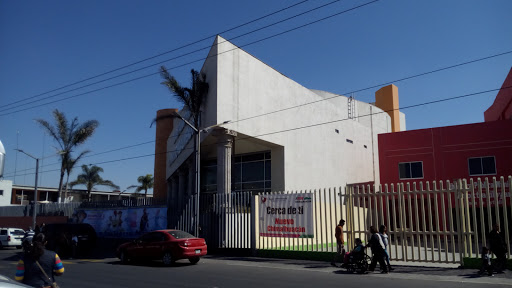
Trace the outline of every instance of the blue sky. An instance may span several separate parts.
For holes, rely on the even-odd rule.
[[[126,84],[20,112],[15,111],[157,72],[159,64],[144,70],[36,103],[15,108],[6,105],[140,60],[210,36],[206,41],[109,75],[112,76],[210,46],[215,34],[299,2],[299,0],[229,1],[210,1],[0,1],[0,138],[6,149],[5,179],[13,180],[16,168],[15,184],[33,185],[35,161],[13,150],[17,147],[43,159],[40,185],[54,187],[58,186],[58,172],[44,172],[58,169],[55,144],[33,120],[38,118],[52,120],[51,112],[56,108],[65,112],[68,118],[77,117],[82,122],[92,118],[101,123],[95,135],[77,150],[91,149],[91,155],[80,164],[90,164],[154,154],[155,128],[149,127],[158,109],[180,108],[163,85],[158,74]],[[383,0],[312,25],[248,46],[244,45],[356,6],[370,1],[353,0],[337,2],[308,14],[233,40],[235,44],[305,87],[342,94],[428,71],[512,50],[511,21],[512,1],[432,0],[427,1]],[[492,89],[500,88],[512,64],[512,53],[503,56],[405,81],[393,83],[399,87],[400,105],[405,106]],[[483,122],[483,112],[493,103],[495,92],[468,98],[406,110],[407,130],[479,122]],[[124,188],[136,183],[137,176],[153,173],[154,155],[135,159],[99,164],[104,170],[102,176]],[[221,35],[229,39],[330,2],[321,0],[310,0],[280,13]],[[168,67],[184,65],[171,71],[183,84],[189,84],[189,69],[201,69],[202,61],[185,64],[206,57],[208,48],[164,64]],[[373,103],[375,87],[355,94],[356,99]],[[103,77],[45,95],[49,96],[109,77]],[[136,144],[142,145],[107,153],[96,154]],[[78,166],[70,178],[75,178],[80,171]]]

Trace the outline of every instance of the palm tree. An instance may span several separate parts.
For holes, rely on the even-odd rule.
[[[59,198],[62,199],[62,192],[63,180],[67,165],[70,161],[73,149],[82,144],[90,137],[92,136],[99,124],[99,122],[95,120],[89,120],[79,125],[78,119],[75,117],[70,124],[63,113],[56,109],[54,109],[53,114],[55,121],[55,127],[45,120],[41,119],[35,119],[48,133],[57,142],[59,146],[57,149],[61,159],[60,177],[59,184]]]
[[[90,152],[91,151],[86,150],[86,151],[81,152],[78,157],[74,158],[70,157],[67,162],[66,165],[65,169],[66,171],[66,182],[65,195],[64,199],[66,199],[67,198],[69,182],[69,178],[70,174],[80,159],[86,154]]]
[[[88,165],[82,165],[81,167],[83,173],[78,175],[76,180],[68,184],[72,187],[78,185],[85,185],[87,189],[87,195],[89,202],[91,199],[91,192],[95,186],[106,186],[111,187],[115,189],[119,189],[119,186],[115,185],[112,181],[108,180],[104,180],[98,173],[103,172],[103,168],[94,165],[90,167],[90,169]]]
[[[164,81],[160,84],[167,86],[169,90],[177,101],[183,104],[184,106],[189,112],[193,119],[192,124],[199,131],[201,109],[206,100],[209,88],[209,85],[206,81],[206,75],[193,69],[191,71],[191,88],[184,87],[170,74],[164,66],[161,66],[160,70],[160,74]],[[194,140],[194,150],[197,151],[197,145],[201,145]],[[172,115],[170,116],[164,116],[163,118],[173,117]],[[152,121],[154,122],[160,120],[157,118]],[[199,190],[195,192],[199,194]]]
[[[164,66],[161,66],[160,71],[161,76],[164,80],[161,84],[165,85],[173,95],[175,99],[186,107],[190,113],[193,119],[193,124],[195,128],[199,130],[200,119],[200,115],[203,104],[205,103],[209,88],[209,86],[206,80],[206,75],[193,69],[191,71],[191,88],[184,87],[178,83],[178,82],[167,70]]]
[[[147,197],[147,190],[153,188],[154,180],[153,176],[150,174],[148,174],[144,176],[139,176],[137,180],[141,185],[132,185],[126,188],[129,189],[136,188],[135,193],[140,193],[141,191],[145,191],[144,196],[145,197]]]

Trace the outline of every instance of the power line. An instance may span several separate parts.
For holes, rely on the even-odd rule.
[[[410,76],[405,77],[375,85],[360,89],[347,92],[342,94],[350,95],[350,94],[364,91],[376,88],[381,87],[395,83],[400,82],[427,75],[462,66],[478,62],[505,55],[512,53],[512,50],[496,54],[489,56],[460,63],[441,68],[435,69],[430,71],[424,72]],[[247,120],[256,118],[280,112],[297,108],[313,104],[340,97],[344,95],[336,95],[334,96],[325,98],[318,100],[297,105],[257,115],[233,121],[231,123],[241,122]]]
[[[492,89],[471,93],[435,100],[425,102],[406,106],[400,108],[394,109],[384,110],[380,112],[366,114],[357,116],[359,118],[381,114],[391,112],[397,110],[404,110],[428,105],[450,101],[465,98],[489,93],[512,88],[512,86],[507,86],[499,88]],[[271,132],[261,134],[254,136],[249,136],[238,138],[237,141],[249,139],[259,139],[259,137],[282,133],[315,127],[350,120],[354,120],[351,118],[344,118],[335,120],[313,124],[292,128]],[[179,150],[173,150],[160,153],[155,153],[112,160],[88,164],[89,165],[95,165],[111,163],[135,159],[152,156],[155,156],[159,154],[166,154],[172,152],[179,152],[187,150],[193,150],[193,148],[184,148]],[[211,144],[201,145],[204,147],[212,146],[218,144],[214,143],[215,144]],[[29,174],[17,175],[18,176],[31,175],[35,173],[27,173]],[[51,170],[49,171],[44,171],[46,172],[59,171],[57,170]]]
[[[223,31],[200,39],[173,49],[143,59],[102,73],[94,76],[89,77],[67,85],[56,88],[52,90],[41,93],[33,96],[9,103],[2,107],[5,107],[38,97],[44,95],[78,84],[90,80],[112,73],[147,61],[182,49],[204,41],[216,36],[217,35],[229,32],[248,25],[271,16],[292,8],[300,5],[310,0],[305,0],[265,15],[255,19],[233,27]]]
[[[285,31],[254,41],[220,53],[213,55],[201,58],[179,65],[169,68],[174,69],[183,67],[197,62],[206,60],[213,57],[239,49],[242,47],[248,46],[297,30],[340,15],[363,7],[379,1],[380,0],[375,0],[368,2],[340,12],[331,15]],[[128,80],[89,91],[71,96],[65,97],[57,100],[18,110],[1,114],[0,116],[8,115],[28,110],[74,98],[95,92],[118,86],[152,76],[161,73],[159,72],[153,73],[134,78]],[[13,107],[0,110],[0,112],[20,107],[37,102],[49,99],[67,93],[94,85],[136,72],[146,68],[167,62],[183,56],[176,57],[151,65],[118,75],[102,80],[76,88],[56,94],[52,95],[27,103]],[[186,55],[202,50],[211,48],[209,46],[183,55]],[[337,0],[325,5],[328,5],[341,0]],[[253,33],[253,31],[245,34]],[[227,42],[227,40],[223,42],[222,43]]]
[[[72,92],[111,80],[150,68],[154,66],[182,58],[189,55],[205,50],[209,49],[213,46],[209,45],[192,51],[184,54],[142,67],[120,74],[101,80],[78,87],[39,99],[26,103],[17,105],[13,107],[0,109],[0,112],[10,110],[28,105],[59,96],[67,93]],[[245,36],[281,23],[306,14],[335,3],[342,0],[335,0],[331,2],[306,11],[293,16],[268,25],[242,34],[238,36],[231,38],[223,42],[216,44],[218,45],[223,43],[229,41]]]
[[[412,79],[447,70],[466,65],[502,56],[507,55],[512,53],[512,50],[484,57],[463,62],[440,68],[397,79],[368,87],[359,89],[344,93],[342,94],[349,94],[363,91],[387,85]],[[337,95],[335,96],[329,97],[318,100],[273,111],[253,116],[232,121],[229,123],[234,123],[248,120],[272,114],[289,110],[305,106],[316,103],[343,96],[344,95]],[[144,143],[127,146],[103,152],[90,155],[87,155],[83,158],[90,157],[117,151],[132,147],[154,142],[155,140],[144,142]],[[45,165],[43,166],[49,166],[59,164],[61,163],[57,162],[56,163]],[[28,169],[18,171],[20,172],[29,170],[33,170],[36,168],[30,168]],[[55,155],[51,156],[54,157]]]
[[[159,138],[155,140],[148,141],[136,144],[121,147],[101,152],[91,154],[87,154],[82,157],[82,159],[96,156],[100,155],[114,152],[122,150],[139,146],[155,142],[156,140],[167,139],[176,138],[182,135],[188,135],[186,134],[192,135],[192,133],[186,133],[178,135],[172,136]],[[61,162],[54,162],[54,163],[43,165],[40,166],[40,168],[52,166],[61,164]],[[35,168],[26,168],[28,169],[18,170],[18,172],[22,172],[26,171],[35,170]],[[6,172],[5,175],[9,175],[13,172]],[[17,177],[19,175],[14,172],[14,173]],[[52,155],[51,157],[58,156],[56,155]]]

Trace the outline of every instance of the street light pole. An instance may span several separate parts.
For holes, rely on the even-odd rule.
[[[196,201],[194,217],[195,221],[195,233],[196,237],[199,237],[199,217],[200,211],[199,207],[200,201],[200,133],[208,131],[208,129],[229,123],[231,120],[222,122],[224,123],[214,125],[201,129],[195,127],[178,113],[174,112],[173,114],[180,119],[187,125],[195,132],[196,153],[195,157],[196,163],[195,162],[196,168],[195,172],[196,176]]]
[[[34,196],[34,202],[33,217],[33,221],[32,228],[35,229],[36,223],[37,208],[38,188],[38,182],[39,162],[39,158],[37,158],[28,153],[27,153],[20,149],[15,149],[15,150],[24,154],[36,160],[36,168],[35,177]]]

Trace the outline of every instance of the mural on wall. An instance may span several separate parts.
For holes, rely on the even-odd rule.
[[[101,209],[77,209],[72,217],[74,223],[86,223],[91,225],[95,230],[99,237],[110,237],[135,238],[147,232],[155,230],[166,229],[167,225],[167,207],[140,207],[138,208]]]

